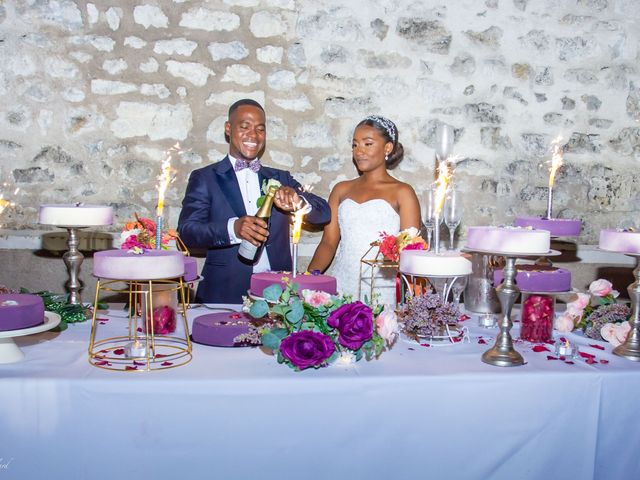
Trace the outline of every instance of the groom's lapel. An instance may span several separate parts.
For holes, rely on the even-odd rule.
[[[220,188],[226,197],[233,210],[238,217],[246,216],[247,214],[242,197],[236,176],[228,156],[216,165],[215,171],[216,169],[217,178]]]

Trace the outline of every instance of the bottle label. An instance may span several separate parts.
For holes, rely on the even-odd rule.
[[[243,240],[240,245],[238,252],[238,255],[250,261],[254,261],[258,247],[257,247],[248,241]]]

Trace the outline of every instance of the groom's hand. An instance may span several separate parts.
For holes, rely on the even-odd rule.
[[[291,212],[299,208],[300,208],[301,200],[297,192],[292,187],[284,186],[279,188],[275,195],[274,199],[274,203],[279,209],[287,212]]]
[[[247,240],[257,247],[266,240],[269,233],[267,223],[263,220],[254,216],[244,216],[237,219],[234,224],[234,229],[236,237],[238,238]]]

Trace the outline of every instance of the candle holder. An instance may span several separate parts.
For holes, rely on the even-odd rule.
[[[635,257],[636,265],[633,271],[635,281],[627,288],[632,305],[632,314],[630,318],[630,323],[631,329],[624,343],[614,348],[613,353],[633,361],[640,361],[640,254],[635,254],[627,253],[627,255]]]

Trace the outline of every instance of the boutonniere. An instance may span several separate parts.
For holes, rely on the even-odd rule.
[[[264,179],[261,187],[262,195],[257,199],[256,204],[259,209],[265,201],[266,195],[272,185],[278,188],[282,186],[278,180],[274,179]]]

